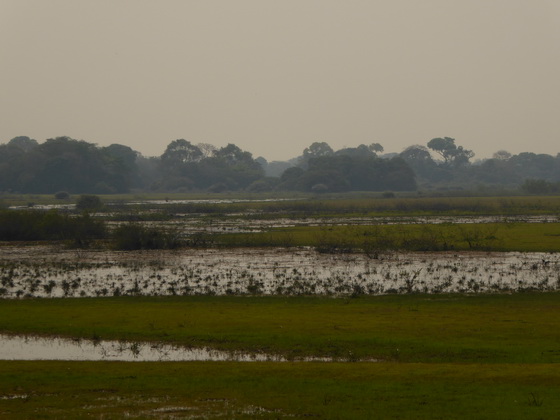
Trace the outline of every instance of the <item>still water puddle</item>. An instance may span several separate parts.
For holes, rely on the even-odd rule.
[[[54,360],[77,361],[125,361],[129,362],[168,361],[233,361],[244,362],[267,361],[283,362],[288,361],[280,356],[264,354],[252,354],[237,352],[228,352],[205,348],[189,348],[159,343],[150,343],[119,341],[72,339],[53,337],[43,337],[13,336],[0,334],[0,360]],[[328,361],[321,359],[312,359],[319,361]]]

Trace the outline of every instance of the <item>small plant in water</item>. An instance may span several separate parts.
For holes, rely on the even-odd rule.
[[[543,400],[537,395],[533,393],[530,393],[530,395],[528,399],[528,405],[531,406],[539,407],[543,405]]]
[[[135,342],[130,345],[130,350],[133,356],[137,358],[140,353],[140,344],[136,342]]]

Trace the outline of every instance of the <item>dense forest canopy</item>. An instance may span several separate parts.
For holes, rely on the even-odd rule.
[[[514,155],[504,150],[497,151],[492,158],[472,163],[474,152],[465,148],[449,137],[431,139],[425,145],[411,145],[398,154],[383,154],[383,146],[378,143],[334,150],[326,142],[313,142],[300,155],[286,162],[269,162],[262,157],[254,158],[251,153],[232,144],[219,148],[207,143],[194,144],[184,139],[171,140],[161,157],[145,157],[128,146],[119,144],[102,147],[92,143],[67,137],[55,137],[42,143],[25,136],[20,136],[0,145],[0,192],[39,193],[54,193],[58,192],[107,194],[140,191],[174,192],[207,191],[213,192],[234,191],[264,192],[271,191],[337,192],[350,191],[406,191],[438,189],[471,188],[485,186],[492,187],[523,188],[530,193],[549,193],[560,192],[560,154],[556,156],[526,152]]]

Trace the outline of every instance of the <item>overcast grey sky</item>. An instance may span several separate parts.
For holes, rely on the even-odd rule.
[[[450,136],[482,159],[503,148],[515,154],[524,151],[555,154],[560,152],[560,0],[165,0],[0,0],[0,143],[21,134],[40,140],[64,135],[103,145],[123,143],[149,156],[160,155],[171,141],[179,138],[222,146],[230,142],[254,154],[271,160],[295,157],[314,141],[327,141],[334,149],[378,142],[389,152],[399,152],[411,144],[425,144],[433,137]]]

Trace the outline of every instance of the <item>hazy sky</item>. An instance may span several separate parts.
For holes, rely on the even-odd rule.
[[[503,148],[515,154],[524,151],[555,154],[560,152],[560,0],[149,0],[0,0],[0,143],[22,134],[40,140],[65,135],[101,145],[123,143],[149,156],[160,155],[171,141],[179,138],[222,146],[230,142],[269,160],[294,158],[313,141],[325,141],[335,149],[378,142],[389,152],[399,152],[411,144],[426,144],[431,138],[449,136],[482,159]]]

